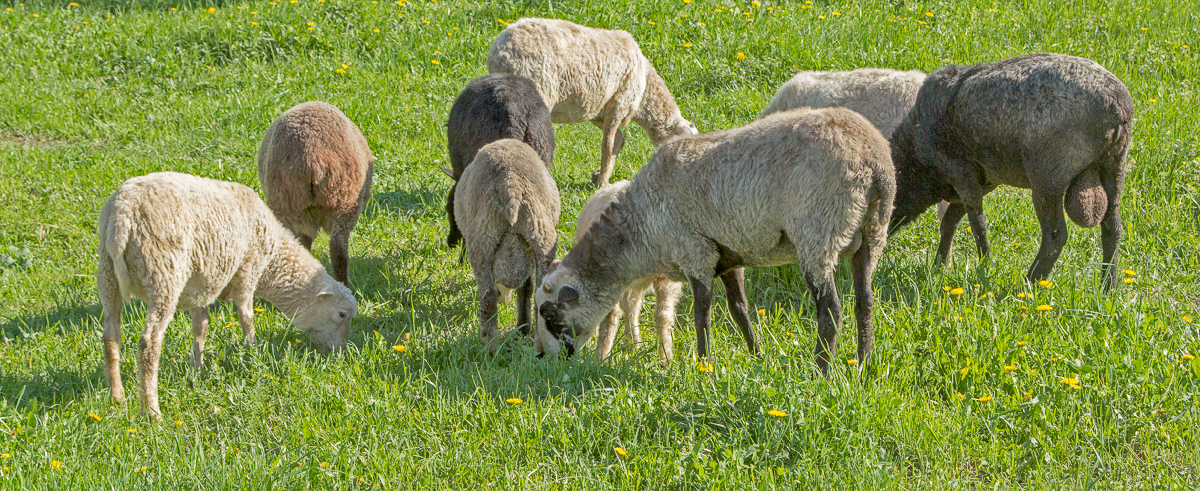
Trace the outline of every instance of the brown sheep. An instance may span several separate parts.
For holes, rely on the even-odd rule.
[[[370,194],[375,159],[358,127],[336,107],[325,102],[309,101],[295,106],[282,114],[268,129],[261,145],[258,158],[258,175],[268,205],[283,225],[294,233],[305,248],[311,250],[312,243],[321,229],[330,234],[330,258],[333,276],[346,286],[350,285],[348,277],[349,237]]]

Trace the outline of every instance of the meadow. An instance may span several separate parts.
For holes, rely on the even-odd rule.
[[[1194,0],[749,1],[181,0],[9,0],[0,9],[0,315],[0,489],[813,489],[1195,489],[1200,484],[1200,162],[1196,155],[1200,130],[1200,13]],[[861,376],[854,355],[853,294],[845,264],[837,276],[844,313],[839,356],[828,380],[815,370],[813,304],[795,268],[749,270],[746,285],[765,355],[749,356],[721,299],[716,299],[712,370],[695,365],[690,296],[680,302],[674,365],[659,366],[649,310],[643,311],[644,346],[618,346],[609,360],[597,363],[586,348],[573,359],[537,359],[529,340],[510,335],[499,355],[488,356],[476,336],[476,288],[469,266],[445,246],[445,114],[467,80],[485,73],[486,48],[505,24],[523,16],[544,16],[632,32],[677,98],[684,116],[708,132],[751,122],[781,83],[799,70],[878,66],[926,71],[1050,50],[1095,59],[1127,84],[1135,100],[1134,140],[1123,202],[1122,282],[1113,294],[1101,294],[1099,230],[1074,227],[1048,286],[1029,285],[1022,279],[1040,240],[1028,191],[1003,188],[985,198],[993,255],[980,261],[962,225],[950,267],[934,264],[937,226],[932,211],[891,239],[876,275],[876,346]],[[136,401],[113,406],[101,372],[100,311],[95,292],[95,221],[104,199],[126,178],[166,169],[258,186],[254,162],[263,131],[284,110],[307,99],[333,102],[361,127],[378,159],[372,199],[351,239],[351,272],[361,304],[348,349],[325,358],[269,304],[258,301],[258,345],[245,346],[230,304],[214,307],[205,368],[189,371],[189,317],[180,312],[167,334],[160,383],[164,424],[149,423]],[[565,253],[599,159],[600,132],[590,125],[558,125],[554,175],[564,199],[559,257]],[[653,152],[644,132],[631,126],[613,179],[630,179]],[[125,309],[122,369],[131,392],[143,304]],[[502,306],[501,330],[512,331],[516,313]],[[324,236],[313,250],[328,262]]]

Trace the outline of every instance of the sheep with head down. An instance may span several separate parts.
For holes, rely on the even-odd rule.
[[[695,125],[683,118],[671,92],[631,35],[627,31],[592,28],[557,19],[523,18],[512,23],[494,39],[487,56],[487,66],[490,73],[510,73],[527,77],[533,81],[550,111],[552,122],[560,124],[590,121],[602,130],[601,163],[591,180],[598,186],[606,185],[613,172],[616,159],[624,144],[622,129],[632,120],[644,129],[653,144],[658,145],[673,136],[698,134]]]
[[[103,311],[104,370],[114,402],[123,403],[126,398],[119,371],[122,303],[136,297],[147,302],[144,331],[139,341],[138,371],[143,407],[154,420],[161,420],[157,376],[166,327],[178,309],[189,309],[193,331],[192,367],[200,368],[209,321],[208,306],[219,299],[233,300],[246,342],[254,341],[253,299],[256,295],[270,302],[309,335],[320,351],[326,352],[344,345],[358,304],[349,290],[326,273],[325,269],[281,224],[253,190],[243,185],[171,172],[162,172],[129,179],[114,192],[101,209],[97,229],[98,245],[97,289]]]
[[[873,341],[871,277],[884,247],[894,190],[894,176],[887,142],[868,120],[847,108],[803,109],[779,112],[732,130],[670,140],[662,146],[551,273],[546,275],[535,296],[544,325],[539,327],[544,352],[554,354],[563,349],[569,354],[589,339],[629,285],[639,279],[661,275],[691,284],[694,303],[698,358],[707,358],[711,324],[712,280],[719,275],[724,284],[731,314],[751,352],[758,352],[758,344],[750,322],[743,281],[743,268],[799,264],[816,303],[818,323],[817,365],[824,373],[836,351],[836,333],[842,315],[833,275],[840,255],[850,256],[855,291],[859,358],[865,362]]]
[[[893,159],[897,175],[896,201],[890,229],[894,233],[941,199],[952,203],[941,218],[941,237],[937,253],[944,261],[950,254],[954,232],[964,215],[968,217],[979,255],[989,255],[987,225],[982,206],[983,196],[1001,184],[1030,189],[1042,235],[1040,249],[1026,276],[1029,281],[1047,279],[1068,237],[1064,212],[1082,227],[1101,225],[1103,290],[1112,289],[1117,277],[1117,251],[1122,232],[1119,204],[1127,168],[1125,159],[1131,140],[1133,110],[1130,92],[1120,80],[1093,60],[1065,55],[1041,53],[976,66],[948,66],[930,74],[919,91],[915,105],[893,135]]]

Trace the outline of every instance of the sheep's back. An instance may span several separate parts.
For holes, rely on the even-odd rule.
[[[215,301],[247,259],[271,255],[273,239],[283,231],[255,192],[244,185],[170,172],[161,172],[133,178],[121,185],[111,199],[112,207],[104,219],[113,223],[126,223],[125,227],[106,227],[101,230],[116,232],[123,229],[125,237],[100,237],[110,245],[119,242],[124,245],[121,257],[112,259],[124,261],[129,274],[129,295],[144,299],[152,292],[164,291],[168,286],[183,287],[179,308],[206,305]]]
[[[455,189],[455,217],[471,251],[473,243],[495,246],[508,230],[515,230],[534,248],[547,244],[554,244],[557,236],[556,228],[560,212],[560,197],[556,186],[540,157],[527,145],[514,139],[500,139],[481,148],[470,165],[465,169]]]

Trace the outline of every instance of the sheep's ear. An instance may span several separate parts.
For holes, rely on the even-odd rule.
[[[333,297],[333,292],[323,291],[317,294],[317,298],[321,300],[325,300],[329,299]]]
[[[572,302],[578,300],[579,296],[577,291],[573,286],[566,285],[560,289],[557,301],[560,303]]]
[[[446,167],[444,166],[439,166],[442,172],[452,179],[454,179],[454,176],[452,171]]]
[[[543,292],[547,294],[552,293],[552,288],[548,282],[543,282],[542,287]]]

